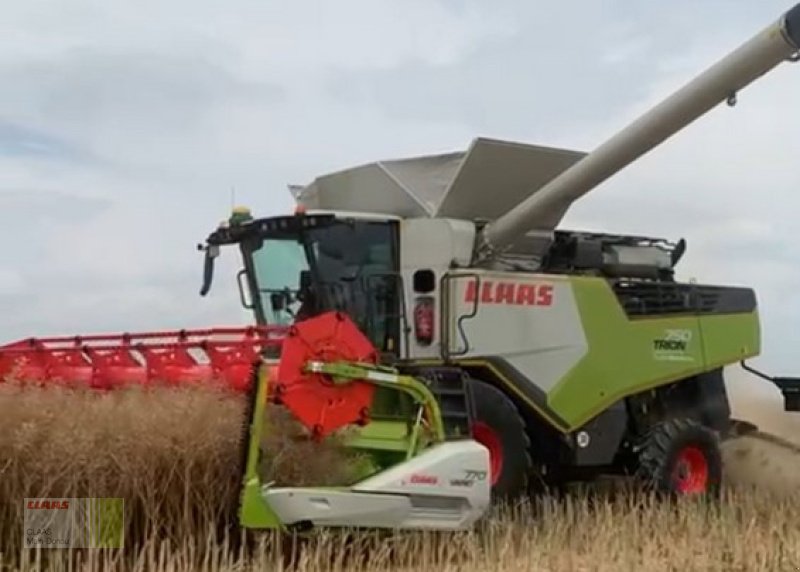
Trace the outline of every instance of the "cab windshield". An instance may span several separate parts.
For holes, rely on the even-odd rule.
[[[287,325],[293,322],[300,309],[301,303],[300,284],[303,273],[309,271],[309,263],[302,243],[297,240],[287,239],[266,239],[258,249],[252,251],[252,266],[258,293],[257,305],[262,309],[266,323],[270,324]]]
[[[396,247],[396,227],[393,223],[358,220],[336,220],[324,225],[286,233],[269,233],[243,247],[256,312],[261,322],[285,325],[331,310],[343,311],[351,318],[381,351],[396,352],[399,330],[401,294]]]

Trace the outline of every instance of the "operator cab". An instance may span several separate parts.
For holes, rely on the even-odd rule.
[[[332,310],[345,312],[368,337],[379,351],[397,355],[401,318],[401,291],[399,274],[398,217],[383,217],[341,213],[308,214],[301,212],[291,216],[280,216],[255,220],[240,211],[232,216],[227,226],[222,226],[209,236],[206,247],[206,272],[202,294],[208,291],[219,245],[238,244],[243,257],[244,268],[239,274],[239,286],[243,305],[254,312],[258,325],[286,325]]]

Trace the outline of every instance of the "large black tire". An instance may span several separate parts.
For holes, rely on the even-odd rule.
[[[492,498],[499,500],[509,500],[527,493],[527,483],[532,464],[530,453],[530,443],[525,424],[514,404],[502,391],[482,381],[471,379],[468,383],[475,409],[472,431],[473,438],[489,449],[491,460]]]
[[[720,494],[723,471],[723,462],[718,438],[712,430],[690,419],[670,419],[654,425],[643,438],[638,457],[637,479],[649,490],[672,497],[697,496],[716,498]]]

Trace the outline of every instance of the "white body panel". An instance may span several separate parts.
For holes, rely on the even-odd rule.
[[[588,344],[570,282],[567,278],[554,275],[513,273],[473,270],[462,276],[454,274],[450,281],[450,352],[466,352],[458,357],[464,359],[476,356],[497,356],[503,358],[523,374],[546,394],[588,353]],[[462,320],[462,326],[468,344],[466,348],[456,324],[458,317],[472,314],[478,304],[476,316]],[[475,273],[480,277],[476,288]]]
[[[476,316],[461,322],[470,347],[459,358],[494,356],[503,358],[546,393],[588,352],[588,345],[569,280],[561,276],[473,269],[451,270],[452,264],[463,267],[469,265],[476,226],[470,222],[450,219],[409,219],[400,223],[401,259],[400,263],[410,328],[408,356],[417,359],[441,357],[443,339],[440,325],[442,277],[450,273],[451,278],[444,283],[449,289],[449,353],[463,353],[464,345],[456,326],[457,317],[471,313],[475,307],[467,298],[468,285],[478,274],[481,285],[478,295]],[[414,312],[416,305],[424,297],[434,306],[434,335],[430,343],[421,344],[416,336]],[[414,272],[427,269],[435,273],[434,290],[426,294],[414,290]]]
[[[442,218],[438,219],[417,218],[402,220],[400,232],[402,249],[401,256],[401,268],[411,270],[423,268],[448,268],[452,262],[462,266],[468,266],[471,259],[475,236],[475,227],[473,223],[463,220]]]
[[[267,502],[285,525],[308,521],[321,526],[364,527],[449,530],[462,530],[471,527],[488,509],[490,501],[489,454],[486,448],[474,441],[464,440],[443,443],[435,446],[414,458],[358,483],[349,490],[278,488],[265,487],[263,494]]]
[[[400,225],[400,266],[410,328],[409,348],[402,347],[402,352],[408,350],[408,356],[415,358],[435,358],[441,355],[440,345],[441,333],[439,329],[439,311],[441,278],[447,271],[452,263],[465,266],[469,264],[475,237],[475,226],[472,222],[450,219],[415,218],[402,221]],[[433,333],[433,338],[430,343],[421,343],[416,339],[414,321],[414,309],[420,298],[427,298],[433,303],[435,315]],[[425,293],[414,292],[414,273],[419,270],[432,270],[435,278],[433,291]]]

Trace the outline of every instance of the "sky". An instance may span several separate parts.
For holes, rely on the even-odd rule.
[[[4,0],[0,31],[0,223],[4,238],[0,269],[0,342],[29,336],[189,327],[247,322],[235,291],[236,251],[223,255],[211,295],[199,298],[202,257],[195,247],[228,214],[233,200],[264,216],[289,212],[293,207],[287,184],[308,184],[317,175],[364,162],[463,149],[478,136],[589,150],[790,8],[791,1],[705,0],[662,2],[579,0],[557,2],[389,1],[286,2],[246,0],[157,2]],[[756,363],[777,373],[800,373],[795,353],[800,341],[799,248],[794,234],[800,202],[800,67],[784,64],[743,91],[735,108],[721,106],[584,197],[567,215],[563,227],[687,239],[689,248],[680,268],[680,278],[755,287],[761,308],[764,349]]]

